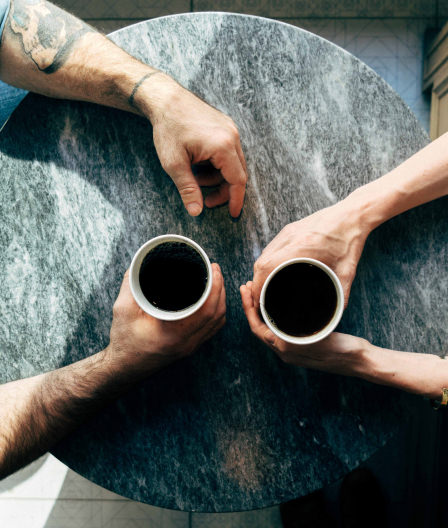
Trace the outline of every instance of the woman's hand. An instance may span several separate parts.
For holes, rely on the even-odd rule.
[[[259,308],[259,299],[263,285],[269,274],[281,263],[292,258],[303,257],[313,258],[321,261],[333,269],[341,281],[344,290],[345,304],[347,306],[351,285],[356,273],[356,268],[369,232],[368,228],[360,222],[358,216],[347,207],[343,201],[335,205],[319,211],[299,221],[286,225],[274,239],[268,244],[255,264],[253,282],[251,290],[256,308]]]
[[[355,376],[360,374],[365,365],[365,358],[370,344],[364,339],[335,332],[325,339],[313,345],[295,345],[282,340],[271,331],[261,318],[258,311],[253,302],[252,292],[253,282],[249,282],[240,288],[243,307],[252,332],[263,342],[268,346],[286,363],[301,367],[309,368],[341,374]]]

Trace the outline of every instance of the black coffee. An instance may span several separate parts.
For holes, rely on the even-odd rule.
[[[320,331],[329,323],[335,312],[337,304],[337,295],[335,286],[332,280],[323,270],[316,266],[308,263],[294,263],[280,270],[272,279],[267,287],[265,295],[265,308],[273,325],[286,334],[297,337],[303,337],[312,335]]]
[[[204,292],[208,278],[207,267],[201,255],[191,246],[182,242],[166,242],[157,246],[146,255],[140,268],[139,279],[141,290],[148,301],[154,306],[162,310],[171,311],[177,311],[182,310],[196,303]]]

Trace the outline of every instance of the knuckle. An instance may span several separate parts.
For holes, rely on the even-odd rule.
[[[232,138],[234,141],[238,140],[240,136],[239,131],[237,127],[233,121],[232,120],[229,126],[229,133],[231,134]]]
[[[282,234],[287,235],[293,235],[291,234],[295,233],[295,229],[293,225],[291,224],[287,224],[286,227],[285,225],[281,231]]]
[[[264,258],[262,257],[261,257],[255,262],[254,267],[254,273],[257,274],[263,274],[265,270],[266,266],[266,262]]]
[[[229,132],[227,132],[222,134],[219,140],[219,145],[226,150],[230,150],[234,145],[235,143],[235,139],[233,134]]]
[[[176,173],[183,169],[183,164],[181,161],[174,159],[167,159],[169,160],[164,160],[161,162],[163,170],[169,174],[172,173]]]
[[[113,316],[115,317],[119,317],[123,315],[124,309],[123,305],[118,299],[114,304],[112,310]]]
[[[179,193],[184,197],[189,197],[195,195],[197,191],[197,187],[193,184],[187,183],[189,184],[181,185],[179,188]]]

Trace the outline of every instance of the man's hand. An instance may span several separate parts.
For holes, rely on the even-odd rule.
[[[229,211],[232,217],[239,217],[243,206],[247,176],[247,171],[238,131],[232,119],[207,104],[164,74],[158,73],[142,83],[135,95],[133,102],[152,122],[153,128],[154,143],[163,168],[176,184],[187,211],[193,216],[199,215],[203,208],[203,199],[200,186],[219,186],[205,200],[206,207],[215,207],[229,202]],[[192,165],[208,161],[218,170],[211,173],[194,175]]]
[[[133,58],[91,27],[46,0],[12,0],[11,9],[5,25],[0,52],[0,78],[9,84],[52,97],[80,100],[111,106],[146,116],[153,125],[154,142],[163,167],[176,184],[188,212],[193,216],[199,215],[203,208],[201,185],[218,186],[207,198],[206,205],[212,207],[228,202],[231,216],[238,217],[242,209],[247,178],[246,166],[237,128],[232,120],[185,89],[167,75]],[[193,175],[192,165],[208,160],[218,171],[208,177]]]
[[[128,368],[149,371],[160,368],[173,361],[191,354],[199,345],[210,338],[225,324],[226,298],[223,278],[218,264],[213,264],[213,284],[209,297],[203,306],[194,314],[180,321],[162,321],[152,317],[142,311],[135,301],[130,290],[129,281],[129,270],[125,274],[119,295],[114,305],[113,312],[114,316],[110,336],[110,343],[108,350],[114,359],[118,359]]]
[[[313,258],[321,261],[333,269],[341,281],[344,290],[345,304],[347,305],[352,282],[355,276],[357,265],[370,230],[359,221],[357,216],[351,214],[350,210],[346,208],[343,201],[333,206],[319,211],[299,221],[287,225],[280,232],[266,247],[254,266],[254,274],[252,290],[255,306],[259,309],[259,299],[263,285],[269,274],[281,263],[292,258],[303,257]]]

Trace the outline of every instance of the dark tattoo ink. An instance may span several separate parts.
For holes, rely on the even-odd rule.
[[[156,71],[149,73],[145,75],[138,81],[134,87],[128,100],[129,105],[132,107],[134,106],[134,100],[136,92],[143,83],[146,80],[150,77],[156,74],[162,72]]]
[[[12,32],[20,37],[25,54],[29,56],[41,72],[49,74],[54,73],[64,65],[76,43],[84,34],[95,31],[94,29],[61,9],[43,0],[13,0],[8,19],[8,27]]]

